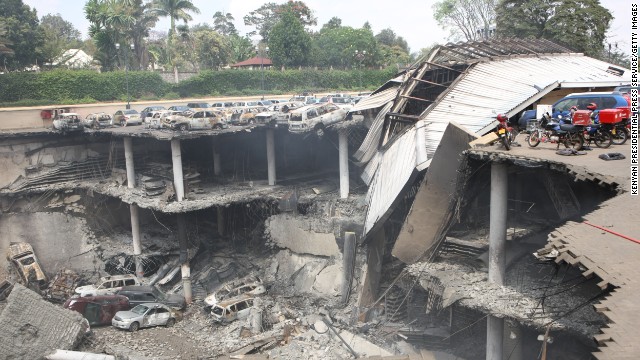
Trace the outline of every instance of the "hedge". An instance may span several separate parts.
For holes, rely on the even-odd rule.
[[[166,97],[175,98],[176,94],[184,98],[193,97],[227,95],[231,96],[259,94],[263,92],[261,83],[264,75],[264,93],[281,94],[309,90],[315,92],[337,90],[374,89],[394,76],[394,69],[378,70],[363,69],[351,71],[329,70],[264,70],[239,70],[203,71],[197,75],[178,84],[166,83],[159,74],[152,72],[132,71],[127,74],[121,71],[101,73],[87,70],[57,70],[34,73],[30,72],[15,72],[0,75],[0,106],[35,105],[50,103],[83,103],[117,101],[125,101],[127,96],[126,85],[128,79],[130,99],[160,99]]]

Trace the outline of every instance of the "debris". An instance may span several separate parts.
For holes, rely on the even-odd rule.
[[[623,154],[619,153],[608,153],[604,154],[600,154],[599,157],[599,158],[606,161],[617,160],[621,160],[626,158]]]
[[[55,276],[51,282],[45,294],[46,298],[50,299],[56,302],[62,303],[68,298],[72,296],[79,280],[79,275],[75,271],[68,269],[61,269]]]

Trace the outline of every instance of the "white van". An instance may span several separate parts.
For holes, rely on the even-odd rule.
[[[323,103],[319,104],[307,106],[292,111],[288,123],[290,132],[299,133],[315,130],[319,137],[323,136],[325,127],[338,122],[345,120],[348,112],[347,110],[343,109],[332,103]]]
[[[248,317],[254,302],[254,298],[244,295],[239,297],[223,301],[211,307],[211,314],[216,322],[222,322],[226,323],[241,319]]]

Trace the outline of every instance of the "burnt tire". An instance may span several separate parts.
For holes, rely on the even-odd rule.
[[[186,131],[188,128],[187,124],[181,124],[178,126],[178,130],[182,131]]]
[[[126,127],[127,123],[126,124],[126,120],[120,120],[120,124],[122,127]]]
[[[134,322],[130,325],[129,330],[131,332],[137,332],[135,331],[139,330],[140,326],[138,322]]]
[[[169,318],[171,319],[168,319],[165,325],[167,327],[171,327],[175,325],[176,321],[174,318]]]
[[[540,139],[540,133],[538,130],[534,130],[527,138],[527,142],[530,147],[535,147],[539,145],[541,140]]]
[[[322,138],[324,135],[324,126],[320,124],[315,127],[315,129],[316,135],[320,138]]]
[[[602,130],[603,129],[599,129],[595,131],[594,138],[593,137],[594,143],[595,145],[600,148],[607,148],[611,146],[613,140],[610,132]]]

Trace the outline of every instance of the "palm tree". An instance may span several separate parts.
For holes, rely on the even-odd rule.
[[[183,20],[185,24],[192,19],[191,15],[187,12],[192,12],[198,14],[200,13],[199,9],[189,0],[154,0],[152,4],[152,10],[158,17],[169,17],[170,21],[170,27],[167,41],[169,49],[171,49],[171,41],[176,29],[175,20]],[[178,74],[175,62],[173,66],[174,70],[174,75],[176,83],[178,82]]]

